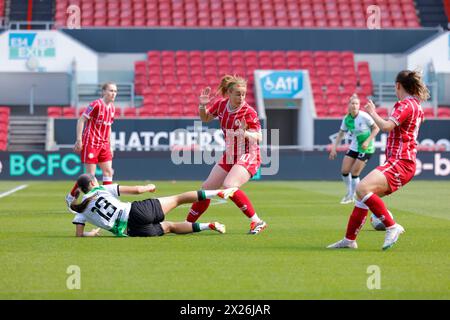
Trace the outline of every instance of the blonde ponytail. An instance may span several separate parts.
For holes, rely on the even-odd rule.
[[[217,94],[221,94],[224,98],[228,93],[228,91],[234,87],[235,85],[246,86],[247,86],[247,82],[244,78],[234,75],[227,75],[223,76],[217,89]]]

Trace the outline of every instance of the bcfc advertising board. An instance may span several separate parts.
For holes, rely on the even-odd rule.
[[[204,180],[214,165],[214,161],[206,161],[205,152],[198,152],[192,155],[194,160],[197,158],[204,161],[193,161],[189,163],[174,161],[173,152],[169,151],[129,152],[119,152],[114,152],[113,167],[115,172],[114,177],[116,181],[137,180]],[[78,175],[85,171],[79,155],[72,152],[44,152],[40,153],[26,152],[0,152],[0,180],[75,180]],[[277,170],[273,175],[264,174],[264,169],[267,165],[262,162],[262,170],[256,178],[263,181],[274,180],[326,180],[335,181],[340,180],[340,169],[344,152],[340,152],[337,159],[333,161],[328,159],[328,153],[323,151],[314,151],[282,150],[276,155],[278,159],[271,159],[270,166],[277,162]],[[450,176],[450,152],[419,152],[415,179],[426,180],[448,180]],[[361,176],[363,176],[380,164],[384,162],[384,153],[377,152],[368,163]],[[97,169],[97,176],[101,178],[101,171]]]

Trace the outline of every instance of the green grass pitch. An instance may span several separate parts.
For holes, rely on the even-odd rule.
[[[75,238],[71,214],[65,210],[64,197],[72,182],[5,182],[0,182],[0,194],[22,184],[28,184],[27,188],[0,199],[0,299],[268,299],[450,299],[450,182],[413,181],[402,190],[384,199],[397,220],[407,229],[394,247],[384,253],[381,249],[385,233],[372,230],[368,221],[358,237],[358,250],[332,250],[324,248],[343,237],[352,206],[338,204],[345,188],[338,182],[252,182],[243,187],[253,201],[257,213],[268,222],[268,229],[256,236],[248,235],[249,221],[231,202],[212,206],[202,217],[202,221],[221,221],[227,225],[227,233],[223,235],[213,232],[205,232],[187,235],[168,235],[157,238],[116,238],[105,230],[99,238]],[[156,182],[158,189],[156,196],[164,196],[197,189],[200,181],[182,182]],[[81,289],[67,288],[68,268],[72,265],[79,266],[81,273]],[[167,216],[167,220],[184,221],[188,208],[177,208]],[[379,269],[379,289],[368,286],[373,278],[370,265]],[[123,201],[143,199],[144,195],[123,197]]]

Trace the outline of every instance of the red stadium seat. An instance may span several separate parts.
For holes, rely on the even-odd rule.
[[[61,107],[56,106],[52,106],[47,108],[47,116],[50,117],[61,117],[62,115],[63,108]]]
[[[10,107],[2,105],[0,105],[0,113],[6,113],[10,114]]]
[[[0,114],[0,126],[7,126],[9,122],[9,115],[5,114]]]
[[[62,112],[62,116],[65,117],[77,117],[76,110],[76,108],[74,107],[64,107]]]
[[[438,117],[441,118],[450,118],[450,107],[438,107]]]
[[[161,0],[157,1],[96,1],[74,1],[69,3],[81,5],[82,11],[82,25],[106,26],[115,27],[119,26],[180,27],[184,26],[191,27],[253,27],[314,28],[321,27],[344,28],[354,27],[365,28],[365,8],[371,4],[378,4],[382,10],[382,24],[387,27],[419,27],[419,21],[413,1],[408,0],[393,3],[380,0],[373,2],[362,0],[335,0],[331,1],[293,0],[256,0],[240,2],[225,1],[196,1],[192,0],[174,1]],[[55,7],[55,21],[61,26],[65,24],[68,2],[64,0],[57,0]],[[4,0],[0,0],[0,17],[4,9]]]
[[[160,99],[162,104],[168,106],[162,111],[156,108],[158,116],[169,113],[176,116],[182,116],[192,107],[195,114],[198,102],[198,92],[205,86],[215,87],[223,74],[236,73],[247,78],[249,87],[247,100],[254,103],[253,82],[253,71],[258,68],[297,69],[309,69],[315,100],[318,106],[327,105],[346,106],[348,98],[356,92],[364,99],[372,94],[372,83],[367,62],[358,62],[355,69],[354,52],[324,51],[317,52],[307,51],[270,51],[266,50],[258,51],[229,51],[225,50],[217,51],[166,51],[163,59],[163,51],[153,51],[147,53],[147,66],[148,80],[137,76],[135,80],[136,87],[146,85],[140,89],[144,96],[144,107],[139,109],[139,113],[155,115],[155,111],[150,112],[148,106]],[[142,73],[145,64],[136,63],[136,68]],[[342,113],[341,109],[330,112],[334,116]],[[150,65],[149,60],[154,61],[154,66]],[[179,110],[181,104],[183,113],[182,115]],[[357,80],[362,85],[357,88]],[[188,92],[187,96],[178,94]],[[326,115],[321,110],[321,115]]]
[[[84,112],[87,108],[88,107],[79,107],[78,110],[78,117],[80,117]]]
[[[428,118],[433,118],[435,117],[434,112],[434,108],[430,107],[426,107],[428,108],[423,108],[424,114],[425,117]]]
[[[123,116],[126,117],[136,117],[137,115],[137,109],[134,107],[127,107],[123,109]]]
[[[380,107],[376,108],[376,111],[379,116],[385,119],[388,118],[388,109],[386,108],[385,108]]]
[[[340,118],[344,116],[347,112],[348,111],[344,108],[336,109],[329,108],[331,109],[328,111],[328,115],[329,117]]]

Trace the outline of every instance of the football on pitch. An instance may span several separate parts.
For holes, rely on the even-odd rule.
[[[386,229],[386,228],[382,221],[379,219],[372,213],[370,218],[370,222],[373,228],[378,231],[385,231]],[[391,212],[389,211],[388,210],[389,215],[393,218],[393,216]]]

